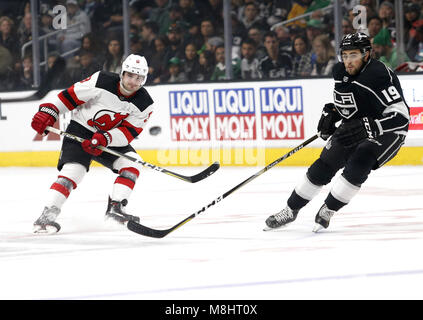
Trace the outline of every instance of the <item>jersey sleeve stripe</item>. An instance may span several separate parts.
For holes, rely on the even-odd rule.
[[[68,99],[65,95],[66,92],[66,89],[58,94],[58,97],[61,101],[68,109],[68,110],[72,111],[76,106],[73,105]]]
[[[69,93],[72,98],[76,103],[78,105],[84,104],[86,102],[81,100],[76,96],[76,94],[74,89],[74,85],[72,85],[68,90]]]
[[[86,102],[83,101],[78,99],[74,91],[74,86],[72,86],[68,89],[66,89],[59,93],[59,99],[64,103],[67,108],[71,111],[80,105]]]

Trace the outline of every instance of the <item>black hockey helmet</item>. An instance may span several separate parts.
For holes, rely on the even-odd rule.
[[[345,35],[341,41],[340,46],[340,53],[341,55],[344,50],[350,50],[359,49],[363,54],[368,51],[371,51],[372,46],[371,45],[370,39],[365,33],[359,32],[355,32],[357,33],[353,33]]]

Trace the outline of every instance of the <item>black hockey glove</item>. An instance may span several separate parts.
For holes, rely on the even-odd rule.
[[[346,147],[351,147],[355,146],[364,140],[369,138],[373,139],[379,136],[379,131],[378,127],[374,119],[367,117],[365,117],[361,119],[354,119],[350,121],[342,123],[342,124],[335,132],[333,136],[343,145]]]
[[[327,140],[335,131],[336,130],[335,123],[338,122],[341,118],[337,112],[333,103],[329,103],[324,106],[321,117],[318,124],[317,130],[320,134],[320,136],[323,140]]]

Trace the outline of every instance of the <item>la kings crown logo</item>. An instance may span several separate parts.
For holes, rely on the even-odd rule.
[[[345,93],[341,93],[335,90],[334,91],[334,104],[338,111],[341,116],[347,119],[351,118],[358,110],[358,108],[355,101],[354,96],[352,92]]]

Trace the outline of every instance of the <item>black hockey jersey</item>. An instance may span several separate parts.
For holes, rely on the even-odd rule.
[[[405,135],[407,131],[410,118],[409,108],[405,101],[399,80],[392,70],[385,66],[382,62],[372,59],[370,59],[359,73],[353,76],[347,73],[343,63],[336,64],[333,69],[333,75],[335,82],[334,95],[334,104],[340,116],[346,121],[357,118],[368,117],[375,119],[381,134],[392,132]]]

